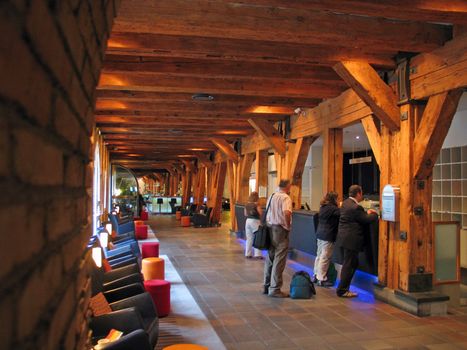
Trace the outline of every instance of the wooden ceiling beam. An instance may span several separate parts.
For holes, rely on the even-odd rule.
[[[231,160],[236,163],[238,163],[238,155],[237,153],[232,146],[226,140],[219,138],[210,138],[211,142],[226,156]]]
[[[442,25],[388,20],[381,17],[382,12],[378,12],[378,18],[363,16],[356,16],[337,13],[285,8],[279,7],[263,6],[247,3],[242,4],[219,1],[199,0],[188,2],[184,0],[160,0],[156,2],[143,2],[139,0],[128,0],[122,3],[119,14],[114,23],[114,31],[176,35],[189,35],[215,38],[221,36],[225,38],[240,39],[248,39],[253,37],[257,40],[311,44],[327,44],[331,42],[336,46],[362,47],[367,46],[383,46],[401,51],[424,52],[440,46],[450,37],[450,28]]]
[[[238,104],[276,106],[313,107],[319,103],[321,99],[305,98],[280,97],[237,95],[215,94],[214,99],[208,104],[234,105]],[[124,102],[193,102],[192,98],[193,94],[189,93],[174,93],[154,92],[136,91],[114,90],[97,90],[96,92],[98,101],[109,100],[118,100]]]
[[[433,1],[380,0],[376,1],[372,0],[309,0],[305,1],[299,0],[237,0],[236,2],[267,6],[272,8],[272,6],[310,10],[318,10],[322,11],[361,15],[373,17],[383,17],[391,19],[397,19],[409,21],[415,21],[439,23],[447,23],[467,25],[467,3],[463,0],[451,0],[448,2],[443,0]]]
[[[114,30],[108,43],[107,54],[114,54],[133,55],[137,57],[160,57],[183,58],[211,60],[222,60],[240,62],[269,62],[289,64],[318,64],[331,66],[341,60],[350,60],[367,62],[379,67],[392,68],[395,64],[392,58],[395,50],[389,50],[383,46],[362,47],[356,48],[349,46],[330,46],[331,42],[323,43],[319,45],[310,45],[303,43],[295,43],[264,41],[245,39],[233,39],[218,37],[214,39],[201,36],[184,35],[163,35],[147,33],[118,32]]]
[[[391,87],[384,82],[373,68],[367,63],[344,61],[333,67],[341,77],[371,109],[377,118],[378,118],[392,131],[400,129],[400,112],[397,104],[398,100]]]
[[[249,119],[248,121],[253,127],[264,139],[276,152],[282,156],[285,156],[286,152],[286,147],[285,140],[283,136],[279,134],[278,130],[274,126],[274,125],[266,121]]]
[[[312,81],[295,81],[288,79],[269,79],[263,78],[260,82],[256,79],[246,78],[228,78],[194,77],[185,76],[175,79],[165,74],[154,74],[134,73],[130,74],[116,73],[101,73],[98,89],[160,92],[191,93],[206,92],[212,94],[220,93],[238,95],[263,96],[282,96],[316,98],[322,98],[333,97],[346,89],[344,84],[340,82]]]
[[[102,72],[109,73],[122,73],[129,74],[136,73],[144,73],[149,75],[161,73],[173,76],[210,77],[223,78],[232,78],[239,77],[256,78],[289,79],[317,81],[321,80],[332,81],[340,81],[339,76],[329,67],[321,65],[311,64],[291,64],[260,62],[247,62],[237,61],[193,59],[165,57],[160,58],[156,57],[138,57],[126,55],[121,55],[107,54],[105,63]]]

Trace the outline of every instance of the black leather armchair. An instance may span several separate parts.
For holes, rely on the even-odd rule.
[[[193,223],[195,227],[207,227],[211,225],[211,219],[210,221],[212,209],[211,207],[209,208],[208,208],[204,214],[199,213],[195,213],[192,218],[192,223]]]
[[[116,329],[127,334],[139,329],[144,330],[148,336],[150,347],[154,348],[157,343],[159,328],[159,322],[156,309],[149,293],[143,293],[109,304],[113,312],[91,318],[90,327],[93,332],[93,337],[99,339],[105,337],[111,329]]]
[[[138,329],[127,334],[123,336],[119,339],[108,344],[102,345],[100,349],[105,350],[136,350],[134,349],[143,350],[153,350],[149,342],[149,338],[146,332],[142,329]]]
[[[186,208],[181,210],[182,216],[191,216],[196,212],[197,204],[191,204],[189,207],[187,204]]]

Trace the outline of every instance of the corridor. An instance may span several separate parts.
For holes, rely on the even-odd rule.
[[[467,312],[465,308],[451,309],[447,317],[418,318],[382,302],[376,301],[370,293],[361,293],[359,298],[351,300],[337,298],[333,289],[318,288],[316,297],[310,300],[275,299],[260,295],[263,261],[248,260],[244,258],[242,242],[229,233],[229,227],[225,224],[218,228],[182,228],[173,216],[153,216],[149,222],[161,244],[161,254],[168,256],[200,307],[227,348],[239,350],[272,349],[365,349],[369,350],[384,349],[467,349]],[[292,275],[296,270],[305,267],[289,262],[286,271],[284,290],[287,290]],[[227,221],[228,212],[223,212],[223,222]]]

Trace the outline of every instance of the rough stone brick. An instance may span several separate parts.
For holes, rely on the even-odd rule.
[[[53,23],[53,19],[48,8],[48,2],[41,0],[32,0],[29,15],[26,22],[26,28],[33,42],[33,45],[50,68],[62,86],[66,86],[74,74],[67,56],[65,50],[63,43],[60,38],[57,29]]]
[[[55,108],[55,115],[54,119],[55,127],[59,134],[66,138],[75,148],[78,142],[80,129],[81,127],[76,118],[70,110],[68,105],[61,97],[57,97]]]
[[[9,165],[10,157],[9,133],[9,132],[6,120],[0,120],[0,177],[4,176],[7,177],[10,173]]]
[[[73,200],[71,199],[60,198],[58,199],[54,199],[47,209],[47,236],[49,240],[53,241],[59,238],[63,235],[71,231],[75,227],[73,226],[75,217],[74,213]]]
[[[22,286],[22,292],[19,298],[17,317],[17,326],[18,333],[17,335],[19,339],[23,339],[35,329],[36,325],[40,318],[43,315],[47,305],[51,300],[54,290],[48,288],[47,284],[42,279],[41,275],[38,270],[30,276],[28,282]]]
[[[59,348],[59,344],[63,334],[66,332],[68,326],[69,320],[74,313],[75,309],[75,305],[74,296],[73,289],[74,291],[73,284],[67,289],[57,309],[57,311],[54,315],[51,324],[48,340],[48,349],[55,349]]]
[[[45,211],[43,207],[37,206],[28,206],[26,203],[21,205],[10,205],[6,208],[0,209],[0,221],[3,227],[8,228],[9,234],[0,234],[0,247],[8,247],[11,249],[3,249],[2,254],[0,268],[0,278],[2,278],[7,274],[14,270],[14,266],[22,263],[27,260],[42,249],[44,245],[43,231]],[[12,235],[14,236],[14,247],[12,242]],[[16,246],[22,249],[13,249]]]
[[[0,49],[0,53],[2,57],[0,64],[1,77],[2,81],[9,82],[8,84],[0,84],[0,94],[22,105],[30,117],[34,118],[40,125],[45,125],[48,123],[50,116],[52,85],[45,74],[43,70],[38,68],[37,62],[32,55],[25,43],[21,38],[17,24],[12,22],[10,17],[5,18],[3,16],[0,20],[0,32],[9,34],[2,36],[2,47],[9,49],[7,50]],[[38,98],[37,91],[41,91],[41,98]]]
[[[13,324],[12,319],[14,319],[14,307],[13,298],[10,296],[0,298],[0,338],[2,342],[2,346],[5,349],[12,349],[11,344],[13,340],[12,338],[13,334]]]
[[[88,108],[90,104],[88,97],[85,94],[79,80],[75,79],[71,84],[68,93],[77,113],[83,122],[85,121],[85,113]]]
[[[81,239],[78,235],[68,242],[62,247],[62,251],[63,265],[65,270],[71,269],[73,265],[79,261],[82,257],[82,250]],[[88,236],[89,241],[90,236]]]
[[[61,185],[63,181],[63,155],[60,149],[43,140],[40,136],[27,129],[18,129],[14,131],[15,145],[15,150],[14,159],[16,174],[24,181],[36,185]]]
[[[78,157],[69,157],[66,163],[65,170],[65,186],[70,187],[82,187],[84,183],[83,179],[84,173],[84,164],[82,160]]]

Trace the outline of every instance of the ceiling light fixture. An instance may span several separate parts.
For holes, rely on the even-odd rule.
[[[214,96],[211,95],[207,93],[197,93],[192,95],[192,99],[196,101],[210,101],[214,100]]]

